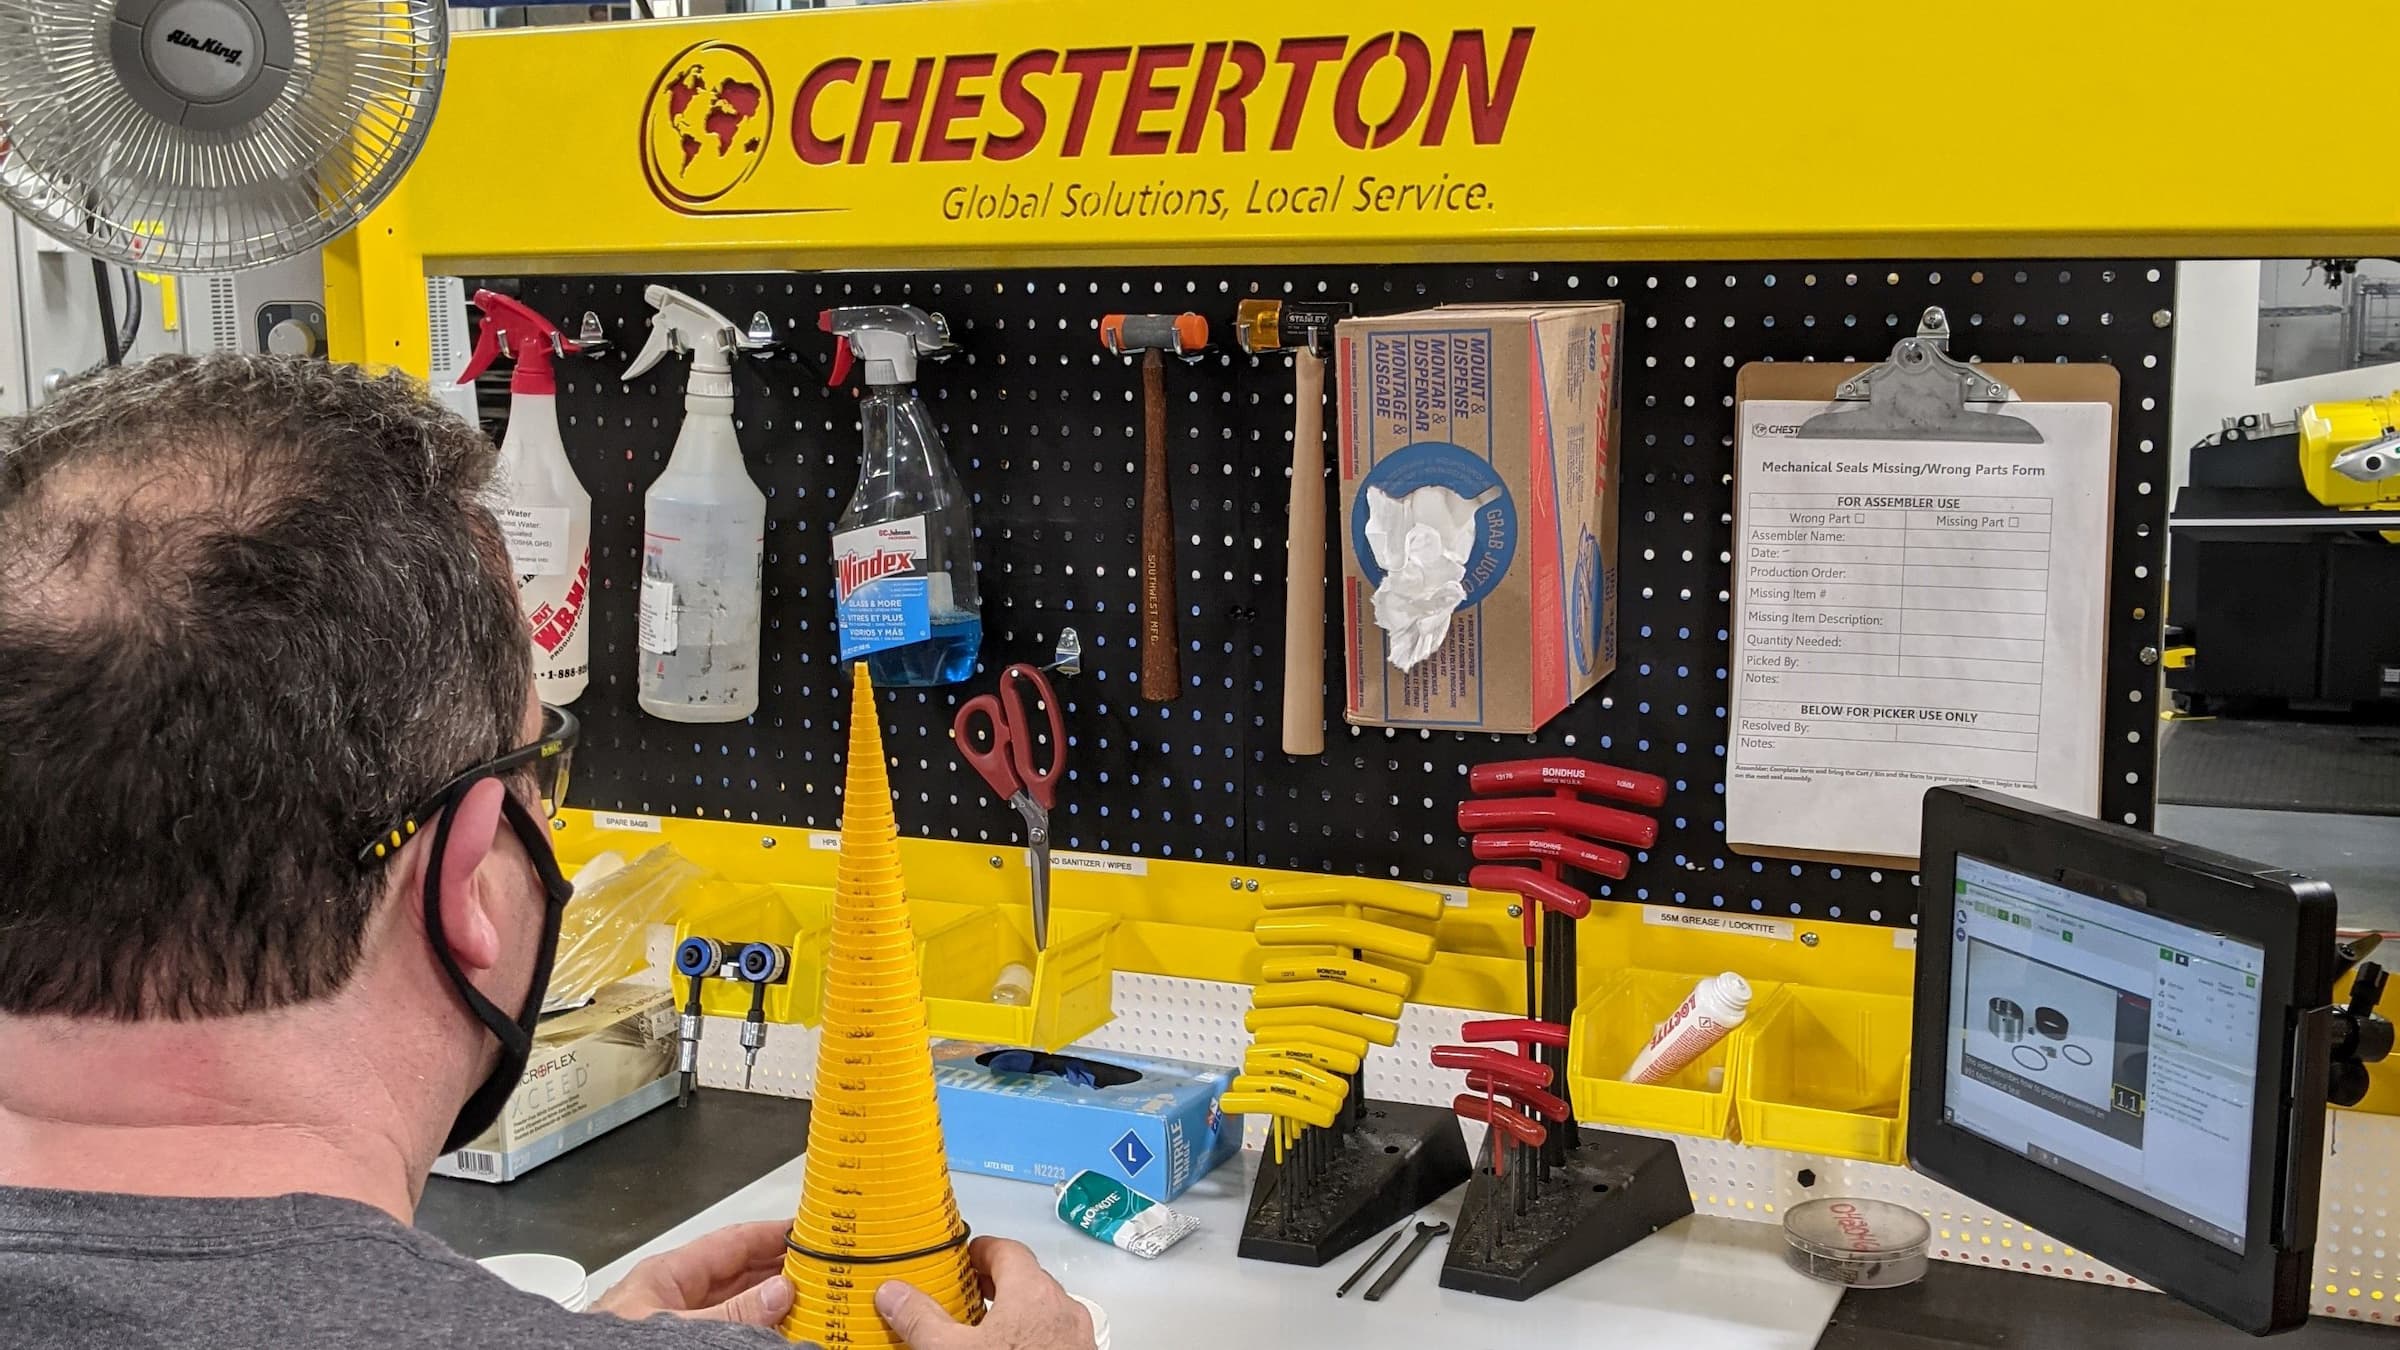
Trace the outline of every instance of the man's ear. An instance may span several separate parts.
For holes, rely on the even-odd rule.
[[[493,851],[503,824],[503,802],[507,791],[500,781],[488,778],[476,783],[448,809],[450,816],[446,846],[438,860],[438,902],[447,948],[463,972],[485,971],[497,965],[501,952],[501,939],[490,907],[496,898],[475,880],[477,871]]]

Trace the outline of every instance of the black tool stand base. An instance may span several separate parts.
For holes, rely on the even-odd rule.
[[[1301,1185],[1286,1185],[1285,1168],[1269,1156],[1259,1167],[1239,1249],[1242,1258],[1318,1267],[1416,1213],[1468,1180],[1473,1169],[1457,1119],[1450,1109],[1369,1100],[1361,1123],[1319,1175]],[[1287,1165],[1297,1173],[1296,1157]]]
[[[1516,1174],[1494,1179],[1486,1159],[1469,1184],[1440,1279],[1441,1287],[1521,1302],[1594,1265],[1694,1211],[1679,1155],[1671,1141],[1585,1128],[1563,1171],[1555,1168],[1523,1216],[1513,1213],[1512,1189]],[[1510,1206],[1495,1229],[1490,1205]]]

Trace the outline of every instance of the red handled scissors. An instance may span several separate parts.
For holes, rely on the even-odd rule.
[[[995,692],[972,697],[960,706],[953,722],[959,752],[995,792],[1006,796],[1025,822],[1032,880],[1032,922],[1036,950],[1046,950],[1049,914],[1050,836],[1047,823],[1056,799],[1056,782],[1064,769],[1066,745],[1058,696],[1040,668],[1017,662],[1002,669]],[[1036,708],[1047,714],[1048,764],[1036,769],[1035,745],[1040,729],[1033,719]],[[982,736],[975,734],[974,722],[983,721]],[[977,749],[979,741],[989,742],[988,748]]]

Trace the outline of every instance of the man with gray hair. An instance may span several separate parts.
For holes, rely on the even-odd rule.
[[[296,358],[163,358],[89,379],[0,430],[0,1327],[24,1350],[169,1345],[195,1350],[337,1346],[761,1350],[790,1304],[781,1224],[738,1225],[642,1264],[587,1315],[518,1292],[409,1226],[431,1161],[495,1119],[525,1065],[568,897],[547,837],[576,738],[572,716],[538,704],[505,543],[481,501],[494,457],[489,443],[402,378]],[[981,1327],[956,1327],[918,1291],[887,1284],[877,1304],[915,1350],[1070,1350],[1091,1345],[1090,1320],[1020,1246],[986,1241],[975,1252],[996,1304]]]

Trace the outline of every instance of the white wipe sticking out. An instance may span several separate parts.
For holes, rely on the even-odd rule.
[[[1469,500],[1448,487],[1433,484],[1395,498],[1372,486],[1367,489],[1368,519],[1364,533],[1375,562],[1385,575],[1371,596],[1375,622],[1388,635],[1390,664],[1406,672],[1439,649],[1450,630],[1453,614],[1465,599],[1465,566],[1473,545],[1476,513],[1483,500]]]

